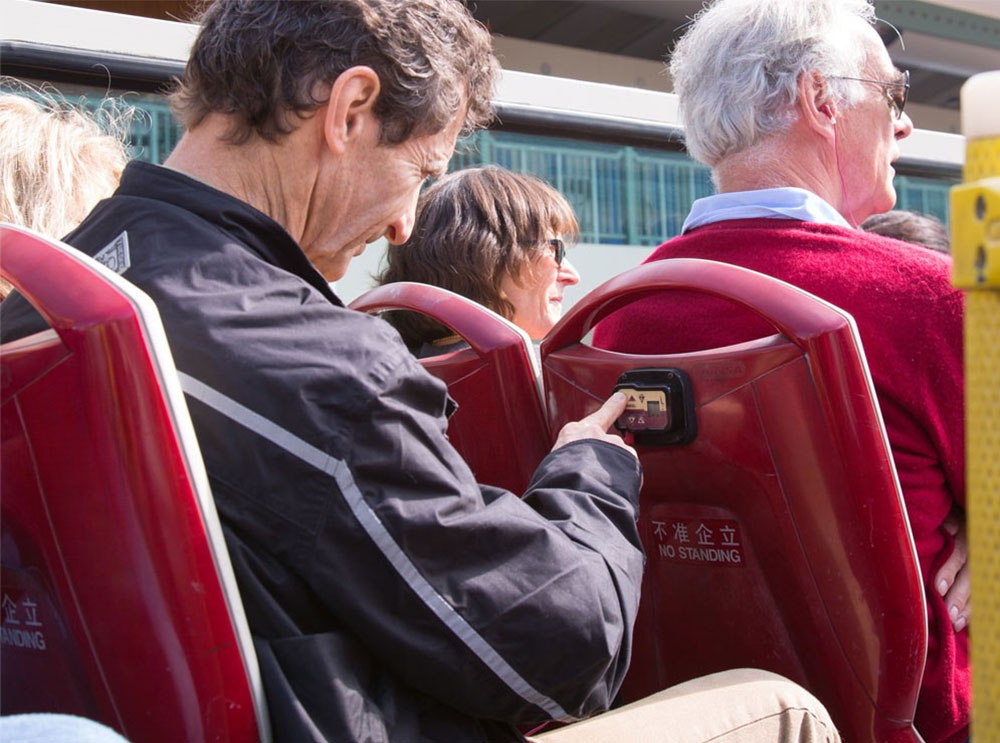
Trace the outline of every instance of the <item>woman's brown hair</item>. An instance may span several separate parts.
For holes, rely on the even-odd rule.
[[[573,242],[578,236],[578,224],[572,208],[560,193],[540,179],[493,166],[457,171],[446,175],[425,190],[418,203],[414,228],[410,238],[404,245],[389,248],[386,267],[377,278],[379,284],[403,281],[413,281],[440,286],[476,301],[508,319],[513,318],[514,308],[504,297],[500,284],[506,276],[522,282],[544,248],[546,239],[554,235],[562,235]],[[393,312],[386,317],[399,331],[411,350],[449,335],[451,331],[425,316],[410,312]]]

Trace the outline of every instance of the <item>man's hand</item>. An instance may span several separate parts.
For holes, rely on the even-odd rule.
[[[968,560],[968,545],[965,520],[953,513],[944,521],[943,526],[954,538],[954,549],[935,577],[935,587],[943,597],[956,633],[962,630],[968,625],[971,614],[971,590]]]
[[[619,435],[607,433],[617,418],[624,412],[626,404],[626,396],[620,392],[615,392],[603,405],[600,409],[578,421],[567,423],[561,430],[554,445],[553,450],[572,442],[583,439],[598,439],[618,446],[630,452],[633,456],[637,456],[635,450],[624,442]]]

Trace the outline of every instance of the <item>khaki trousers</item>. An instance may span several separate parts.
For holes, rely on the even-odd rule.
[[[580,722],[527,739],[535,743],[708,743],[839,743],[840,737],[822,704],[807,691],[783,677],[764,671],[740,669],[711,675],[675,686],[639,701]]]

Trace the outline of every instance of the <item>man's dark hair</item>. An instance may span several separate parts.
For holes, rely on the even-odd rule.
[[[906,210],[894,210],[889,212],[869,216],[860,226],[863,230],[924,246],[945,253],[950,253],[950,241],[947,229],[942,222],[933,216]]]
[[[507,276],[519,283],[529,280],[537,260],[548,250],[546,239],[555,234],[574,242],[580,231],[571,205],[556,189],[535,176],[515,173],[494,165],[452,172],[429,186],[419,198],[412,235],[404,245],[389,247],[386,267],[376,279],[379,284],[413,281],[439,286],[474,300],[508,319],[514,318],[514,307],[503,295],[501,283]],[[450,335],[451,331],[425,315],[398,310],[384,316],[395,326],[411,349],[418,349],[423,345]]]
[[[488,33],[458,0],[215,0],[201,16],[201,29],[186,67],[185,78],[171,98],[172,111],[186,128],[194,128],[211,113],[229,114],[234,124],[228,138],[238,144],[256,135],[273,142],[295,129],[299,120],[325,103],[333,81],[351,66],[368,66],[376,72],[382,85],[374,110],[382,125],[381,143],[392,144],[443,130],[465,106],[465,132],[484,126],[491,116],[491,95],[497,67]]]

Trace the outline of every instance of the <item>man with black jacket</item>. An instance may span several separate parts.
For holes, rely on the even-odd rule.
[[[625,405],[618,395],[588,418],[565,427],[523,497],[479,484],[445,437],[447,394],[444,385],[424,372],[387,323],[346,309],[327,285],[343,275],[351,258],[382,237],[397,245],[408,239],[421,183],[445,172],[459,134],[487,122],[496,67],[488,35],[456,0],[329,0],[279,3],[220,0],[207,10],[173,109],[188,131],[163,167],[132,163],[115,195],[100,205],[66,241],[94,256],[115,249],[124,276],[145,290],[158,305],[188,401],[258,653],[276,741],[519,741],[516,723],[585,718],[610,707],[627,668],[644,561],[635,525],[640,471],[633,451],[606,431]],[[803,690],[773,675],[743,671],[705,679],[665,693],[662,701],[554,732],[578,740],[839,740],[823,708]]]

